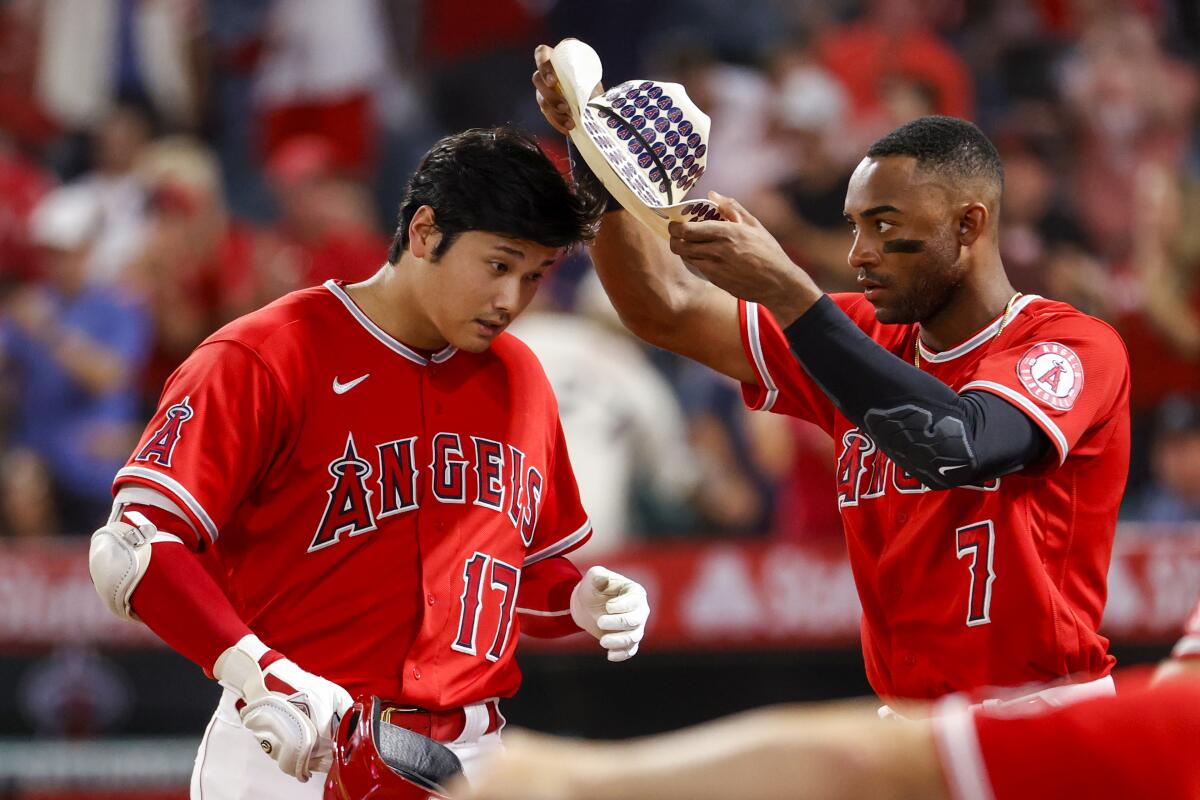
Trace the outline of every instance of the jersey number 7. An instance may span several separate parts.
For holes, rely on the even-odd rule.
[[[456,640],[451,646],[454,650],[473,656],[477,654],[477,638],[480,612],[483,605],[484,577],[490,564],[490,585],[493,592],[502,592],[499,601],[499,622],[492,643],[485,656],[490,661],[498,661],[509,641],[520,578],[520,569],[482,553],[476,552],[465,563],[463,572],[464,586],[461,602],[460,618]]]
[[[994,529],[991,519],[956,528],[957,546],[957,557],[960,561],[967,554],[971,554],[969,606],[966,624],[971,627],[990,623],[991,588],[995,577],[993,566]]]

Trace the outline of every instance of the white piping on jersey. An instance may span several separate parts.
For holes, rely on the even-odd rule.
[[[186,512],[169,497],[156,489],[134,484],[130,484],[120,487],[114,499],[114,511],[128,504],[139,504],[162,509],[170,513],[187,526],[194,536],[199,537],[199,533]]]
[[[1003,314],[982,330],[963,343],[943,352],[935,352],[928,350],[918,336],[918,342],[921,358],[931,363],[943,363],[959,357],[975,349],[996,336],[1004,319]],[[1026,294],[1016,301],[1008,315],[1010,325],[1014,317],[1033,301],[1042,299],[1040,295]]]
[[[450,344],[427,359],[394,338],[373,322],[335,281],[331,279],[323,284],[347,309],[359,324],[376,339],[398,354],[415,363],[424,366],[431,361],[436,364],[444,363],[458,351]]]
[[[116,479],[123,477],[138,477],[157,484],[167,490],[183,503],[200,521],[204,527],[210,543],[215,543],[218,537],[218,530],[207,512],[185,487],[173,478],[143,467],[130,466],[122,469],[116,474]]]
[[[571,614],[570,608],[558,611],[546,611],[517,607],[516,610],[518,613],[540,617],[559,617]]]
[[[1000,395],[1017,404],[1040,423],[1053,438],[1060,457],[1060,465],[1064,462],[1069,452],[1069,447],[1066,437],[1056,423],[1029,398],[1007,386],[990,381],[973,381],[960,388],[959,393],[974,389],[983,389]]]
[[[523,567],[527,567],[537,562],[557,555],[569,549],[590,535],[591,531],[590,518],[577,530],[560,540],[541,550],[526,556],[523,563]]]
[[[988,778],[978,739],[973,716],[964,697],[952,696],[938,704],[936,714],[932,719],[932,729],[943,767],[954,800],[994,800],[994,794]]]
[[[762,389],[766,392],[764,402],[759,410],[770,411],[777,399],[779,392],[769,372],[763,355],[760,337],[759,304],[751,302],[746,302],[747,334],[754,365],[763,383]]]

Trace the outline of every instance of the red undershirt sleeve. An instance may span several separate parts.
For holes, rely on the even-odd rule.
[[[558,638],[581,631],[570,615],[570,598],[572,591],[581,579],[581,573],[569,559],[560,556],[545,559],[523,569],[517,601],[517,609],[521,632],[540,638]]]
[[[251,631],[240,618],[218,582],[215,564],[201,562],[205,555],[192,552],[183,544],[172,541],[158,541],[151,545],[153,549],[150,564],[131,597],[132,608],[142,622],[169,646],[201,667],[208,676],[212,677],[211,669],[219,655]],[[140,512],[162,532],[171,534],[187,525],[171,513],[152,506],[132,505],[125,508]]]

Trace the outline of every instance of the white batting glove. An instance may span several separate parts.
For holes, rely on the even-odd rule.
[[[354,704],[351,696],[339,685],[307,672],[269,648],[254,635],[248,635],[218,657],[212,672],[224,687],[235,693],[240,699],[237,705],[243,723],[255,736],[264,752],[276,761],[281,770],[303,782],[308,781],[313,772],[328,772],[332,766],[333,742],[341,717]]]
[[[614,662],[624,661],[634,656],[644,635],[644,629],[650,613],[646,590],[636,582],[601,566],[592,566],[573,590],[570,601],[571,615],[576,624],[599,640],[599,644],[607,651],[608,660]]]

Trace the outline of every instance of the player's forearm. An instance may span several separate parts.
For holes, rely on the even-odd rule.
[[[868,431],[879,448],[899,466],[934,490],[973,485],[1013,472],[1039,460],[1051,447],[1047,438],[1025,414],[1006,401],[986,393],[960,395],[937,378],[901,360],[868,337],[832,300],[825,296],[784,330],[794,356],[844,416]],[[870,382],[863,382],[862,375],[872,376]]]
[[[602,745],[594,758],[583,758],[584,771],[576,800],[599,800],[614,797],[678,800],[737,797],[741,800],[849,800],[856,798],[899,800],[940,798],[946,796],[929,728],[924,722],[880,722],[872,709],[857,705],[850,707],[840,705],[814,710],[782,707],[753,712],[675,734],[616,745]]]
[[[704,285],[700,279],[688,272],[681,260],[670,251],[666,243],[626,211],[606,213],[598,236],[591,246],[591,255],[602,284],[623,322],[636,335],[653,344],[666,347],[671,332],[677,328],[677,320],[688,311],[690,305]]]
[[[522,633],[539,638],[558,638],[582,631],[570,616],[570,597],[572,591],[581,578],[581,573],[568,558],[560,556],[539,561],[523,571],[517,598],[517,611]]]
[[[178,543],[160,542],[152,545],[154,550],[150,565],[133,594],[131,603],[139,618],[170,647],[201,667],[209,675],[219,655],[251,631],[239,616],[224,592],[194,554]]]

